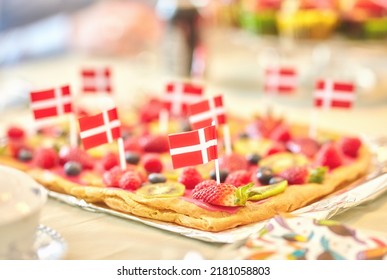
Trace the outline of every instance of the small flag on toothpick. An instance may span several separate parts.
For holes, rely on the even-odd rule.
[[[71,146],[77,146],[77,129],[75,119],[73,112],[73,104],[72,106],[73,99],[71,94],[70,85],[66,85],[60,87],[30,92],[31,107],[35,120],[39,122],[42,120],[47,118],[58,117],[67,113],[69,117],[70,137],[70,142]]]
[[[351,109],[356,99],[355,85],[351,82],[347,82],[327,80],[318,80],[315,85],[315,90],[313,96],[314,108],[323,108],[323,109],[328,110],[332,108]],[[310,129],[309,133],[311,137],[316,137],[317,133],[317,113],[316,109],[312,110],[312,112]]]
[[[294,93],[297,87],[298,78],[296,69],[289,67],[269,67],[265,70],[264,87],[264,92],[271,94],[275,93],[280,94],[290,94]]]
[[[159,125],[161,133],[167,133],[170,116],[182,117],[187,115],[187,109],[189,104],[199,101],[202,97],[204,91],[202,86],[197,84],[193,84],[186,82],[171,82],[165,85],[165,92],[162,98],[164,105],[164,109],[161,110],[159,114]]]
[[[170,149],[170,153],[174,170],[175,169],[188,166],[203,164],[215,160],[217,182],[220,182],[217,146],[217,136],[216,125],[206,127],[196,130],[168,135]]]
[[[201,101],[188,105],[188,111],[189,119],[192,129],[197,129],[212,125],[213,123],[218,126],[223,125],[223,134],[225,142],[226,152],[228,154],[230,154],[232,150],[231,145],[231,139],[229,127],[227,123],[227,119],[225,109],[223,103],[223,99],[221,95],[213,97]]]
[[[118,142],[119,154],[120,158],[120,162],[122,170],[126,170],[126,164],[124,152],[123,140],[121,136],[121,123],[118,117],[118,113],[116,108],[114,108],[92,116],[87,116],[79,119],[80,135],[83,145],[86,150],[108,143],[112,143],[116,139]]]
[[[112,94],[112,84],[111,77],[112,75],[110,67],[102,67],[100,68],[85,68],[81,70],[82,82],[82,91],[85,93],[105,93]]]

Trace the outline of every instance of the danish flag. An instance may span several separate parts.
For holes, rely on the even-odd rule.
[[[96,68],[84,69],[81,71],[82,79],[82,88],[83,92],[88,93],[98,93],[96,92],[110,93],[112,92],[111,77],[111,69],[107,67],[102,67],[104,68]]]
[[[199,85],[196,85],[188,83],[168,83],[166,86],[166,91],[163,98],[165,107],[168,111],[172,113],[172,115],[179,116],[187,114],[187,108],[189,104],[197,102],[201,100],[203,92],[203,87]]]
[[[269,93],[290,94],[294,92],[297,86],[297,73],[295,69],[290,67],[280,67],[276,68],[270,67],[266,69],[265,73],[264,88],[264,92]]]
[[[212,125],[213,120],[215,123],[215,125],[220,125],[225,124],[227,120],[226,118],[225,109],[223,105],[223,100],[221,95],[220,95],[189,105],[188,110],[189,119],[192,129],[197,129]]]
[[[210,161],[218,158],[217,147],[217,135],[216,128],[214,125],[199,129],[187,132],[179,133],[168,135],[170,148],[170,153],[174,169],[189,166],[207,163]]]
[[[79,119],[80,135],[83,145],[86,150],[106,143],[112,143],[116,139],[120,138],[121,134],[120,129],[121,125],[116,108],[114,108],[92,116],[87,116]]]
[[[314,103],[315,107],[319,107],[328,108],[332,107],[347,108],[351,108],[354,102],[356,97],[355,92],[355,87],[353,83],[347,82],[337,82],[326,80],[320,80],[316,82],[314,97]]]
[[[69,84],[61,87],[39,91],[30,92],[31,108],[33,112],[35,120],[51,117],[58,116],[63,114],[72,112],[72,98]]]

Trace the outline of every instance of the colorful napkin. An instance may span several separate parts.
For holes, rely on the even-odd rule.
[[[290,217],[278,215],[268,221],[264,227],[258,232],[250,236],[242,246],[237,249],[237,259],[244,259],[255,260],[266,259],[289,260],[346,260],[387,259],[387,238],[369,236],[358,230],[349,227],[336,221],[328,220],[318,220],[305,217],[291,216]]]

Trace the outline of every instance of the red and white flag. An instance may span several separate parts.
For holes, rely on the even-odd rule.
[[[179,133],[168,135],[170,148],[170,153],[174,169],[183,167],[190,166],[207,163],[210,161],[218,158],[217,147],[217,135],[216,128],[214,125],[199,129],[187,132]]]
[[[31,108],[33,112],[35,120],[62,115],[73,111],[72,104],[72,98],[69,84],[61,87],[50,89],[30,92]]]
[[[163,98],[164,103],[165,107],[172,115],[178,116],[187,115],[187,109],[188,105],[199,101],[202,99],[203,91],[203,86],[187,83],[168,83],[166,86],[166,91]]]
[[[205,100],[192,104],[188,105],[188,111],[189,119],[192,129],[197,129],[212,125],[212,122],[215,122],[215,125],[219,125],[226,124],[227,120],[225,112],[225,109],[223,105],[223,100],[221,95],[214,97],[210,97],[209,99]]]
[[[265,70],[264,91],[266,93],[290,94],[294,93],[297,86],[298,78],[296,69],[289,67],[270,67]]]
[[[120,126],[121,128],[121,123],[118,117],[117,109],[114,108],[92,116],[87,116],[79,119],[80,135],[83,145],[86,150],[106,143],[112,143],[112,141],[121,137]]]
[[[356,98],[355,91],[355,87],[353,83],[347,82],[340,82],[325,80],[320,80],[316,82],[314,96],[314,103],[315,107],[320,107],[328,109],[332,107],[345,108],[351,108]]]
[[[112,93],[111,70],[109,67],[104,67],[102,68],[94,68],[82,69],[81,73],[82,77],[82,89],[84,93]]]

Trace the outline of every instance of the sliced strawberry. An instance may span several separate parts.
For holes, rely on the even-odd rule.
[[[297,137],[299,138],[294,138],[287,142],[286,144],[286,148],[293,153],[300,153],[310,158],[314,157],[320,148],[320,144],[315,140],[309,137]]]
[[[328,142],[323,145],[320,149],[316,155],[315,164],[318,166],[326,166],[331,170],[336,168],[342,165],[343,163],[343,156],[340,150],[335,143],[331,142]]]
[[[207,180],[205,180],[197,184],[194,188],[192,192],[195,193],[193,192],[198,192],[203,189],[205,189],[211,186],[213,186],[217,184],[215,180],[209,179]]]
[[[236,194],[237,189],[235,186],[228,184],[223,183],[215,185],[210,185],[206,188],[200,189],[192,192],[192,197],[194,198],[210,204],[222,206],[238,206]]]
[[[357,137],[344,137],[339,140],[338,145],[342,152],[346,155],[350,157],[356,158],[358,155],[359,150],[362,145],[362,141]]]

